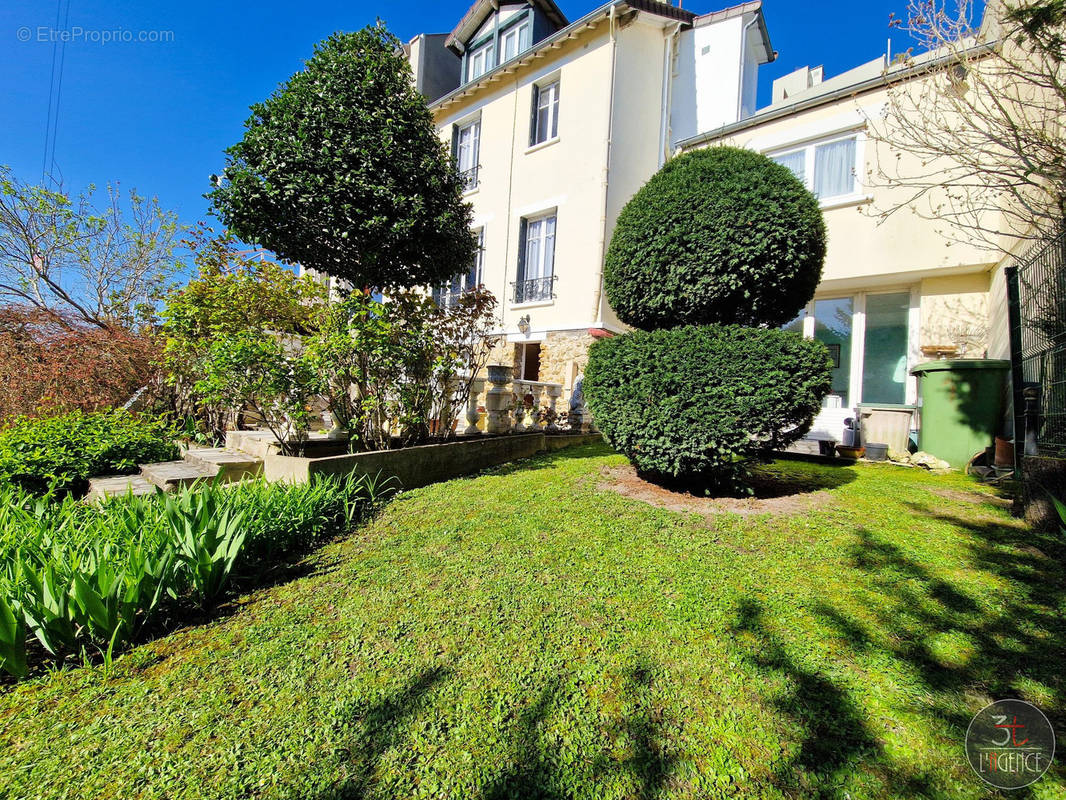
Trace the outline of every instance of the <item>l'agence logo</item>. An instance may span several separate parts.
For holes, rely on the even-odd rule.
[[[967,731],[965,745],[968,761],[979,777],[991,786],[1006,790],[1023,788],[1037,781],[1049,768],[1055,753],[1055,735],[1049,720],[1038,708],[1027,702],[1014,699],[995,701],[983,709],[975,716]]]

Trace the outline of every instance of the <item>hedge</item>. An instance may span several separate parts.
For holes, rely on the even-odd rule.
[[[139,464],[171,460],[179,456],[174,440],[176,433],[169,421],[146,414],[135,415],[122,411],[91,413],[76,411],[52,417],[37,418],[15,417],[0,432],[0,482],[15,484],[30,492],[41,494],[52,488],[62,492],[82,493],[87,488],[89,477],[136,472]]]
[[[637,331],[593,344],[584,382],[591,411],[607,441],[650,477],[694,481],[704,485],[735,486],[744,471],[744,463],[795,442],[805,434],[831,384],[828,352],[823,344],[777,329],[708,325],[647,332]]]

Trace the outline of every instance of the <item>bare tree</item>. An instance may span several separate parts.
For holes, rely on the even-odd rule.
[[[106,202],[99,206],[94,203],[95,187],[73,200],[68,195],[17,180],[9,169],[0,167],[0,300],[78,318],[99,328],[133,327],[151,317],[174,272],[173,251],[181,230],[174,213],[161,209],[156,198],[147,199],[130,190],[125,210],[119,190],[111,184],[106,188]]]
[[[870,122],[870,137],[884,146],[892,157],[882,158],[870,177],[873,184],[902,190],[885,194],[892,198],[887,205],[875,205],[871,212],[884,217],[906,210],[935,222],[939,232],[950,240],[980,245],[992,251],[1010,252],[1022,241],[1041,239],[1061,226],[1066,210],[1066,78],[1064,40],[1066,5],[1060,0],[989,0],[983,23],[975,26],[973,0],[910,0],[905,19],[892,21],[918,41],[921,55],[906,54],[888,69],[889,95],[881,117]]]

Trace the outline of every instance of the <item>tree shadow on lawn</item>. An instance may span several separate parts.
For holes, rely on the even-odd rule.
[[[865,574],[864,582],[880,599],[868,609],[875,621],[875,630],[822,602],[814,612],[858,652],[880,651],[920,680],[926,690],[913,710],[948,723],[951,738],[957,738],[960,750],[973,714],[991,700],[1017,697],[1036,702],[1058,732],[1066,730],[1066,714],[1063,707],[1063,683],[1066,678],[1066,577],[1063,559],[1066,554],[1061,538],[1000,524],[952,515],[916,503],[906,503],[914,512],[972,532],[969,567],[1010,583],[1011,591],[998,597],[975,598],[963,588],[936,574],[898,546],[861,527],[851,555],[853,566]],[[1066,770],[1055,766],[1042,780],[1066,783]],[[1030,797],[1030,790],[1020,790],[1013,797]]]
[[[353,730],[352,743],[341,751],[341,758],[350,766],[345,782],[318,796],[316,800],[354,800],[375,794],[379,787],[374,785],[375,772],[387,751],[403,745],[403,725],[420,713],[431,710],[432,694],[455,675],[448,669],[439,667],[423,671],[402,688],[373,704],[351,704],[340,713],[334,726],[339,731]],[[559,743],[546,735],[554,709],[566,708],[567,697],[559,677],[550,678],[525,709],[520,712],[511,732],[510,745],[494,760],[504,766],[502,772],[471,795],[486,800],[562,800],[572,795],[563,787],[573,784],[574,775],[552,761]],[[618,759],[604,753],[590,757],[595,775],[604,780],[618,774],[629,776],[637,790],[628,796],[648,800],[661,796],[674,762],[661,743],[662,718],[650,699],[655,669],[642,661],[628,672],[622,691],[625,710],[606,738],[627,743],[626,757]]]
[[[868,728],[863,710],[853,701],[848,692],[826,676],[799,663],[790,656],[784,644],[766,622],[764,608],[756,599],[746,597],[738,605],[733,630],[744,647],[743,658],[774,684],[782,682],[787,688],[762,699],[777,714],[784,715],[786,736],[799,738],[798,746],[774,761],[770,782],[787,796],[810,798],[834,798],[846,796],[844,786],[846,780],[865,770],[868,781],[876,785],[869,793],[874,796],[894,792],[923,797],[924,778],[920,773],[906,773],[885,763],[882,745]]]
[[[407,684],[374,703],[351,703],[336,714],[333,727],[340,740],[349,737],[350,743],[339,751],[338,756],[349,768],[343,782],[326,793],[319,795],[320,800],[353,800],[364,797],[373,778],[376,767],[386,752],[402,742],[402,725],[429,705],[432,695],[445,682],[453,677],[452,670],[438,666],[423,670],[412,678]]]
[[[625,755],[619,759],[608,753],[589,754],[584,760],[591,761],[595,783],[604,783],[617,776],[626,777],[633,790],[628,796],[640,800],[651,800],[664,794],[676,760],[667,750],[662,733],[664,722],[662,713],[653,703],[652,692],[657,668],[642,658],[627,670],[621,693],[624,711],[603,737],[608,741],[625,743]],[[482,788],[480,795],[483,800],[562,800],[571,796],[562,786],[573,783],[574,776],[557,767],[549,757],[557,744],[545,738],[541,730],[554,707],[566,703],[566,695],[560,692],[560,680],[552,679],[521,715],[514,736],[513,753],[507,770]]]

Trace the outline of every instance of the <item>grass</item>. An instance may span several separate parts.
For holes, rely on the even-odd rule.
[[[665,511],[599,488],[605,470],[625,462],[600,446],[564,451],[497,472],[405,493],[359,534],[319,550],[301,577],[241,598],[224,617],[138,647],[111,666],[72,669],[0,689],[0,796],[46,798],[454,798],[987,797],[964,760],[962,740],[971,716],[993,698],[1021,697],[1041,705],[1059,731],[1066,731],[1066,571],[1059,537],[1040,537],[977,496],[969,479],[886,466],[839,468],[783,462],[772,469],[797,485],[828,490],[829,501],[786,516],[703,516]],[[1060,798],[1066,794],[1066,772],[1058,765],[1038,783],[1013,797]]]

